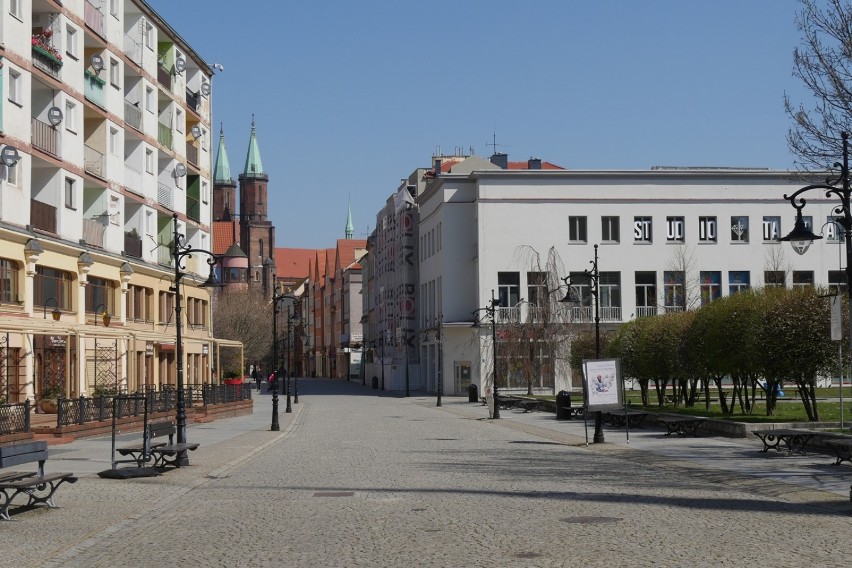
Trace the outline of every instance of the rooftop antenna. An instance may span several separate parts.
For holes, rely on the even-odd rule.
[[[491,146],[492,146],[492,152],[495,153],[497,152],[497,148],[498,146],[502,146],[502,144],[500,144],[496,143],[496,128],[492,133],[492,142],[490,143],[486,142],[486,147]]]

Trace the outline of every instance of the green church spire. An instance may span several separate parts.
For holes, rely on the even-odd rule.
[[[252,124],[249,144],[244,171],[243,174],[248,177],[252,177],[263,176],[264,174],[258,143],[256,137],[256,132],[254,116],[252,114]]]
[[[220,137],[216,161],[214,168],[214,183],[226,183],[233,182],[226,150],[223,130],[223,126],[220,125]]]
[[[351,199],[350,197],[348,208],[347,220],[346,224],[345,233],[345,239],[349,240],[353,239],[354,233],[354,226],[352,221],[351,204]]]

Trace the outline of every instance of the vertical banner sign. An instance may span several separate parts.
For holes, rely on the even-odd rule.
[[[586,408],[590,411],[595,411],[619,409],[623,407],[623,390],[618,359],[599,359],[597,360],[584,360],[583,365]]]
[[[831,340],[836,341],[842,340],[842,315],[841,308],[842,304],[840,295],[837,295],[830,297],[831,309],[830,313],[831,333]]]

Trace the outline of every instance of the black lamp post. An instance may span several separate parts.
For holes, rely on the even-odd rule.
[[[272,367],[276,377],[276,381],[280,380],[280,372],[278,356],[278,333],[277,326],[279,310],[279,303],[285,299],[297,300],[294,296],[277,292],[273,292],[272,300],[273,306],[273,358]],[[272,383],[272,414],[271,431],[280,431],[278,406],[279,406],[278,390],[276,382]],[[292,412],[291,408],[286,412]],[[288,409],[289,407],[289,396],[288,398]]]
[[[381,349],[381,390],[384,391],[385,389],[385,350],[386,334],[383,330],[382,334]]]
[[[493,397],[494,405],[492,419],[500,419],[498,396],[498,383],[497,362],[498,362],[497,351],[496,318],[497,307],[499,307],[498,302],[494,295],[494,291],[492,288],[491,300],[489,306],[475,310],[473,314],[476,318],[474,322],[474,327],[479,327],[480,323],[477,313],[485,312],[485,317],[489,319],[491,324],[492,336],[493,366]]]
[[[214,269],[217,259],[213,253],[207,250],[192,248],[191,245],[185,243],[185,236],[179,233],[178,224],[178,213],[173,213],[173,240],[174,284],[169,290],[175,293],[176,360],[177,372],[177,444],[186,444],[186,415],[184,385],[183,349],[182,330],[182,314],[180,285],[184,275],[182,261],[186,257],[190,257],[196,253],[208,255],[209,275],[207,280],[199,286],[204,287],[221,287],[214,274]],[[181,466],[189,465],[187,450],[182,450],[176,454],[176,465]]]
[[[842,214],[842,218],[832,221],[843,227],[845,240],[847,293],[852,309],[852,208],[850,208],[850,198],[852,194],[849,177],[848,132],[842,132],[842,163],[834,162],[834,168],[840,168],[840,176],[835,179],[828,178],[825,183],[809,185],[799,189],[789,196],[785,194],[784,198],[796,209],[796,219],[793,230],[787,235],[778,240],[789,241],[796,253],[803,255],[808,249],[814,240],[821,239],[823,235],[816,235],[805,224],[802,213],[806,200],[800,195],[814,189],[825,191],[825,197],[829,198],[833,196],[840,199],[840,204],[834,208],[834,214]],[[852,329],[850,335],[850,351],[852,354]],[[852,316],[849,323],[852,325]]]
[[[286,402],[285,413],[292,413],[290,386],[290,378],[293,365],[291,362],[291,343],[294,339],[292,333],[293,322],[296,318],[295,314],[291,313],[291,306],[288,305],[287,332],[286,342],[287,350],[287,363],[285,372],[286,392]],[[283,383],[282,388],[285,386]]]
[[[583,275],[592,281],[592,295],[594,299],[595,341],[595,357],[600,359],[600,322],[599,309],[600,305],[599,286],[600,273],[598,269],[598,245],[594,244],[594,260],[590,261],[592,265],[592,270],[584,270]],[[603,443],[605,440],[603,429],[602,412],[598,410],[595,414],[595,427],[593,439],[593,443]],[[570,275],[562,279],[569,288],[568,293],[561,302],[570,303],[576,302],[571,293],[571,278]]]
[[[436,407],[442,407],[442,392],[443,388],[442,371],[442,339],[443,341],[442,332],[442,316],[439,316],[437,330],[438,355],[437,374],[437,398]]]

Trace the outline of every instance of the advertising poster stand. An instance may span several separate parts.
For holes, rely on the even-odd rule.
[[[620,359],[583,359],[583,384],[585,415],[584,420],[586,442],[588,446],[588,417],[590,413],[614,410],[621,410],[625,411],[623,389],[623,382],[620,370]],[[627,430],[627,421],[625,415],[625,426],[629,443],[629,430]]]

